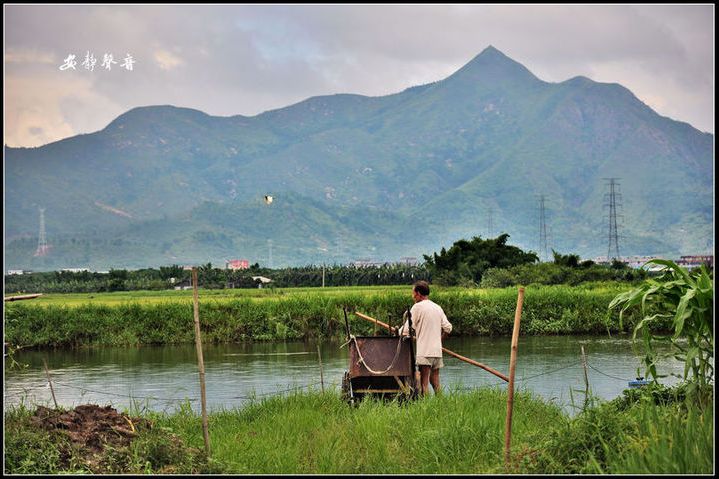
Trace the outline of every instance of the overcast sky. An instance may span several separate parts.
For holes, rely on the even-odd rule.
[[[689,123],[702,131],[714,133],[714,8],[713,4],[677,5],[399,5],[382,5],[4,5],[4,142],[11,146],[37,146],[74,135],[100,130],[122,113],[136,106],[167,104],[197,109],[212,115],[253,115],[292,104],[313,96],[346,92],[374,96],[397,92],[411,86],[439,80],[450,75],[491,44],[547,82],[560,82],[581,74],[596,81],[622,84],[661,115]],[[89,52],[97,62],[91,71],[82,65]],[[60,69],[69,55],[75,55],[75,68]],[[114,55],[110,71],[101,65],[106,54]],[[130,70],[122,66],[129,54],[135,62]]]

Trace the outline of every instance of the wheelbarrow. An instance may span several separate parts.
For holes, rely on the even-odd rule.
[[[415,378],[415,354],[413,342],[406,336],[355,336],[350,333],[345,310],[349,351],[349,368],[344,374],[342,382],[342,398],[352,404],[366,396],[371,395],[389,399],[395,398],[408,399],[416,397],[418,385]]]

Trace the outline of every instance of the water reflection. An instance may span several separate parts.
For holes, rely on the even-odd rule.
[[[24,403],[51,405],[52,400],[42,363],[44,357],[50,369],[58,405],[69,407],[87,403],[110,404],[119,409],[138,407],[159,411],[174,411],[182,401],[188,401],[197,413],[200,409],[199,377],[194,345],[111,348],[107,347],[70,350],[22,351],[15,359],[28,367],[21,370],[6,370],[4,386],[4,405]],[[574,412],[572,401],[581,406],[585,383],[580,351],[582,345],[587,355],[587,374],[592,393],[603,399],[611,399],[619,395],[636,376],[642,357],[633,349],[630,337],[554,336],[520,338],[516,371],[516,390],[530,391],[561,406],[570,414]],[[212,345],[204,345],[208,409],[212,410],[239,408],[250,399],[321,387],[316,343],[283,342]],[[510,338],[449,338],[444,347],[505,373],[509,370]],[[441,381],[447,391],[487,386],[506,387],[505,382],[486,371],[445,355],[445,367],[441,373]],[[339,390],[342,375],[348,368],[348,351],[339,342],[321,344],[324,387]],[[667,358],[660,362],[659,370],[667,374],[681,374],[683,369],[678,361]],[[668,376],[664,384],[674,384],[679,380]]]

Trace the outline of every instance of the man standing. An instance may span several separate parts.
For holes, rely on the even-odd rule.
[[[415,303],[410,310],[412,325],[416,333],[416,363],[419,368],[421,385],[420,392],[423,396],[428,392],[430,382],[436,394],[440,392],[439,368],[443,367],[442,354],[442,340],[452,331],[452,326],[441,307],[428,298],[430,293],[429,284],[425,281],[417,281],[413,287],[412,294]],[[403,335],[409,335],[408,321],[407,320],[398,332]]]

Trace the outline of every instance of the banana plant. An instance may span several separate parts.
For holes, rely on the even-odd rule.
[[[670,260],[654,259],[647,262],[662,266],[661,275],[655,279],[648,279],[640,286],[630,291],[617,295],[609,305],[610,309],[621,307],[619,318],[621,329],[623,313],[632,307],[640,306],[643,317],[635,326],[633,334],[634,342],[640,334],[645,346],[644,363],[646,367],[645,376],[656,382],[662,376],[657,373],[656,366],[657,355],[653,347],[655,341],[669,341],[672,345],[674,357],[684,363],[684,379],[695,382],[700,386],[706,386],[712,381],[714,372],[713,360],[713,280],[704,264],[690,272]],[[668,333],[660,326],[665,324],[668,319],[674,330]]]

